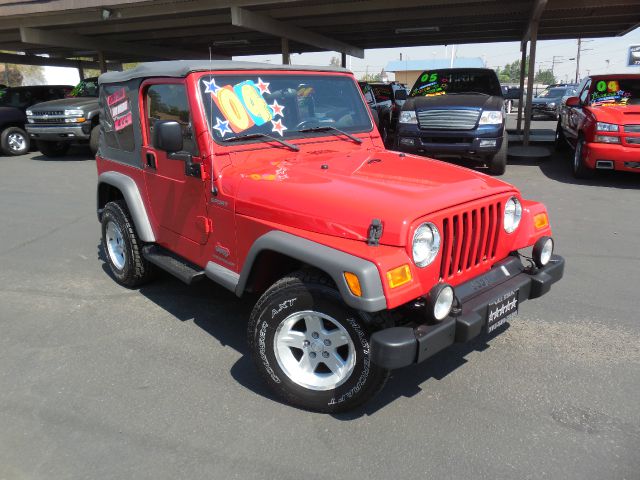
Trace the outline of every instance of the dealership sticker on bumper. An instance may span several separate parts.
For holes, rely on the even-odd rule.
[[[508,321],[508,320],[517,315],[518,311],[518,289],[505,294],[500,298],[489,304],[487,308],[487,330],[490,333]]]

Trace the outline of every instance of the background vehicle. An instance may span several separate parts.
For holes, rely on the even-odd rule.
[[[131,70],[100,76],[101,134],[96,164],[98,170],[97,209],[102,228],[102,245],[110,271],[119,283],[131,288],[150,280],[153,266],[167,270],[186,283],[208,278],[240,296],[250,291],[259,296],[249,320],[248,343],[258,372],[280,398],[299,407],[324,412],[344,411],[363,403],[382,388],[390,370],[422,362],[455,341],[468,341],[485,329],[490,333],[509,320],[520,302],[543,295],[563,274],[564,259],[555,255],[545,206],[522,198],[517,189],[494,178],[437,161],[385,150],[352,73],[336,67],[279,66],[225,61],[208,62],[182,61],[142,64]],[[533,245],[532,265],[523,264],[516,251]]]
[[[505,109],[506,113],[512,113],[512,111],[517,110],[520,103],[521,93],[520,87],[516,86],[507,86],[503,85],[502,88],[503,96],[505,100]]]
[[[490,69],[443,69],[424,72],[416,81],[401,112],[398,125],[398,150],[425,155],[441,159],[454,157],[470,159],[487,165],[490,173],[496,175],[502,175],[506,168],[508,141],[505,127],[504,104],[501,87],[495,72]]]
[[[72,144],[88,144],[93,154],[97,152],[98,145],[99,127],[98,82],[97,77],[84,79],[71,91],[67,98],[37,104],[27,111],[28,124],[26,128],[31,139],[35,140],[38,150],[46,156],[55,157],[65,155]]]
[[[563,102],[568,98],[577,94],[575,89],[577,85],[573,84],[566,84],[568,85],[554,86],[549,86],[539,95],[532,100],[532,118],[539,116],[555,119],[559,119],[559,115]]]
[[[25,110],[36,103],[48,100],[62,98],[72,90],[73,86],[59,85],[51,86],[33,86],[11,87],[0,90],[0,147],[3,153],[10,155],[21,155],[28,152],[30,148],[29,138],[25,130],[26,118]]]
[[[581,84],[581,89],[578,96],[568,98],[562,109],[556,131],[556,148],[563,148],[568,144],[574,148],[573,172],[576,177],[583,178],[593,176],[596,169],[609,170],[621,170],[640,173],[640,74],[606,74],[587,77]]]
[[[376,112],[377,118],[377,125],[382,138],[385,145],[390,145],[392,136],[396,129],[398,117],[402,107],[407,97],[407,91],[405,87],[398,83],[364,82],[359,83],[370,109]]]

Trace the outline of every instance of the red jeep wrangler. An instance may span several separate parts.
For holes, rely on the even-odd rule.
[[[640,74],[607,74],[591,76],[584,79],[578,88],[578,96],[568,98],[561,111],[556,131],[556,147],[562,149],[569,144],[574,148],[573,173],[578,178],[587,178],[593,176],[596,170],[616,170],[640,173]]]
[[[241,296],[250,292],[260,295],[249,320],[248,340],[258,371],[281,398],[299,407],[327,413],[357,407],[383,387],[389,370],[421,362],[453,343],[467,341],[484,332],[494,332],[517,312],[520,302],[543,295],[563,276],[564,260],[555,254],[545,206],[522,198],[515,187],[486,175],[434,160],[385,150],[354,76],[346,70],[326,67],[279,66],[227,61],[212,62],[172,61],[142,64],[132,70],[100,76],[101,136],[97,161],[98,174],[97,205],[102,228],[102,243],[113,277],[124,286],[135,287],[150,279],[154,268],[164,269],[188,284],[206,277]]]

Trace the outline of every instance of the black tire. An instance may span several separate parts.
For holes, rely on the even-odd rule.
[[[99,145],[100,130],[100,126],[99,125],[95,125],[92,129],[90,135],[89,146],[92,154],[95,156],[97,153]]]
[[[68,151],[70,147],[70,144],[66,142],[46,141],[38,140],[36,143],[39,151],[45,156],[55,158],[64,156]]]
[[[0,137],[0,148],[4,154],[12,156],[19,156],[28,153],[30,149],[30,140],[28,134],[22,129],[18,127],[8,127],[1,132]]]
[[[557,151],[563,151],[567,150],[568,146],[565,135],[560,122],[558,122],[556,130],[555,137],[554,146]]]
[[[145,283],[151,279],[154,272],[153,266],[143,257],[141,251],[143,244],[138,237],[125,202],[122,200],[107,203],[102,213],[102,246],[107,262],[113,275],[118,283],[129,288],[136,287]],[[111,229],[115,226],[119,232],[121,241],[115,241],[122,251],[123,255],[119,256],[112,242],[116,240]]]
[[[580,179],[587,179],[592,178],[595,174],[595,170],[590,168],[585,165],[584,160],[584,151],[586,142],[582,134],[578,139],[576,145],[574,153],[574,157],[572,165],[572,169],[574,177]]]
[[[371,328],[367,326],[372,319],[344,304],[334,285],[322,275],[314,272],[297,272],[278,281],[263,294],[253,309],[248,327],[248,342],[253,359],[262,377],[272,390],[284,401],[299,408],[325,413],[345,411],[355,408],[371,398],[382,389],[389,375],[388,371],[373,364],[370,359],[369,337]],[[310,388],[300,378],[296,380],[292,374],[304,362],[317,362],[315,369],[307,374],[313,383],[320,375],[336,376],[321,359],[326,353],[328,360],[334,353],[340,355],[345,365],[351,365],[341,383],[324,385],[325,390]],[[292,372],[285,373],[283,355],[276,352],[275,339],[292,320],[295,326],[307,327],[299,331],[306,338],[316,338],[302,348],[285,347],[285,356],[289,352]],[[326,326],[333,327],[337,324],[343,329],[337,331],[348,335],[351,343],[340,348],[347,348],[340,353],[336,347],[325,347],[321,340],[337,330],[325,330]],[[319,337],[312,337],[306,317],[296,320],[297,316],[311,310],[324,318]],[[298,351],[299,357],[295,355],[294,349]]]
[[[488,170],[490,174],[496,176],[503,175],[506,170],[508,151],[508,134],[506,130],[503,133],[503,138],[501,146],[498,152],[487,162]]]

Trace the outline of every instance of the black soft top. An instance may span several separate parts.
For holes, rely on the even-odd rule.
[[[124,82],[138,78],[159,77],[184,77],[192,72],[230,70],[258,70],[293,71],[349,72],[344,68],[332,66],[274,65],[267,63],[233,61],[228,60],[177,60],[173,61],[164,61],[141,63],[134,68],[120,72],[108,72],[99,76],[99,84]]]

